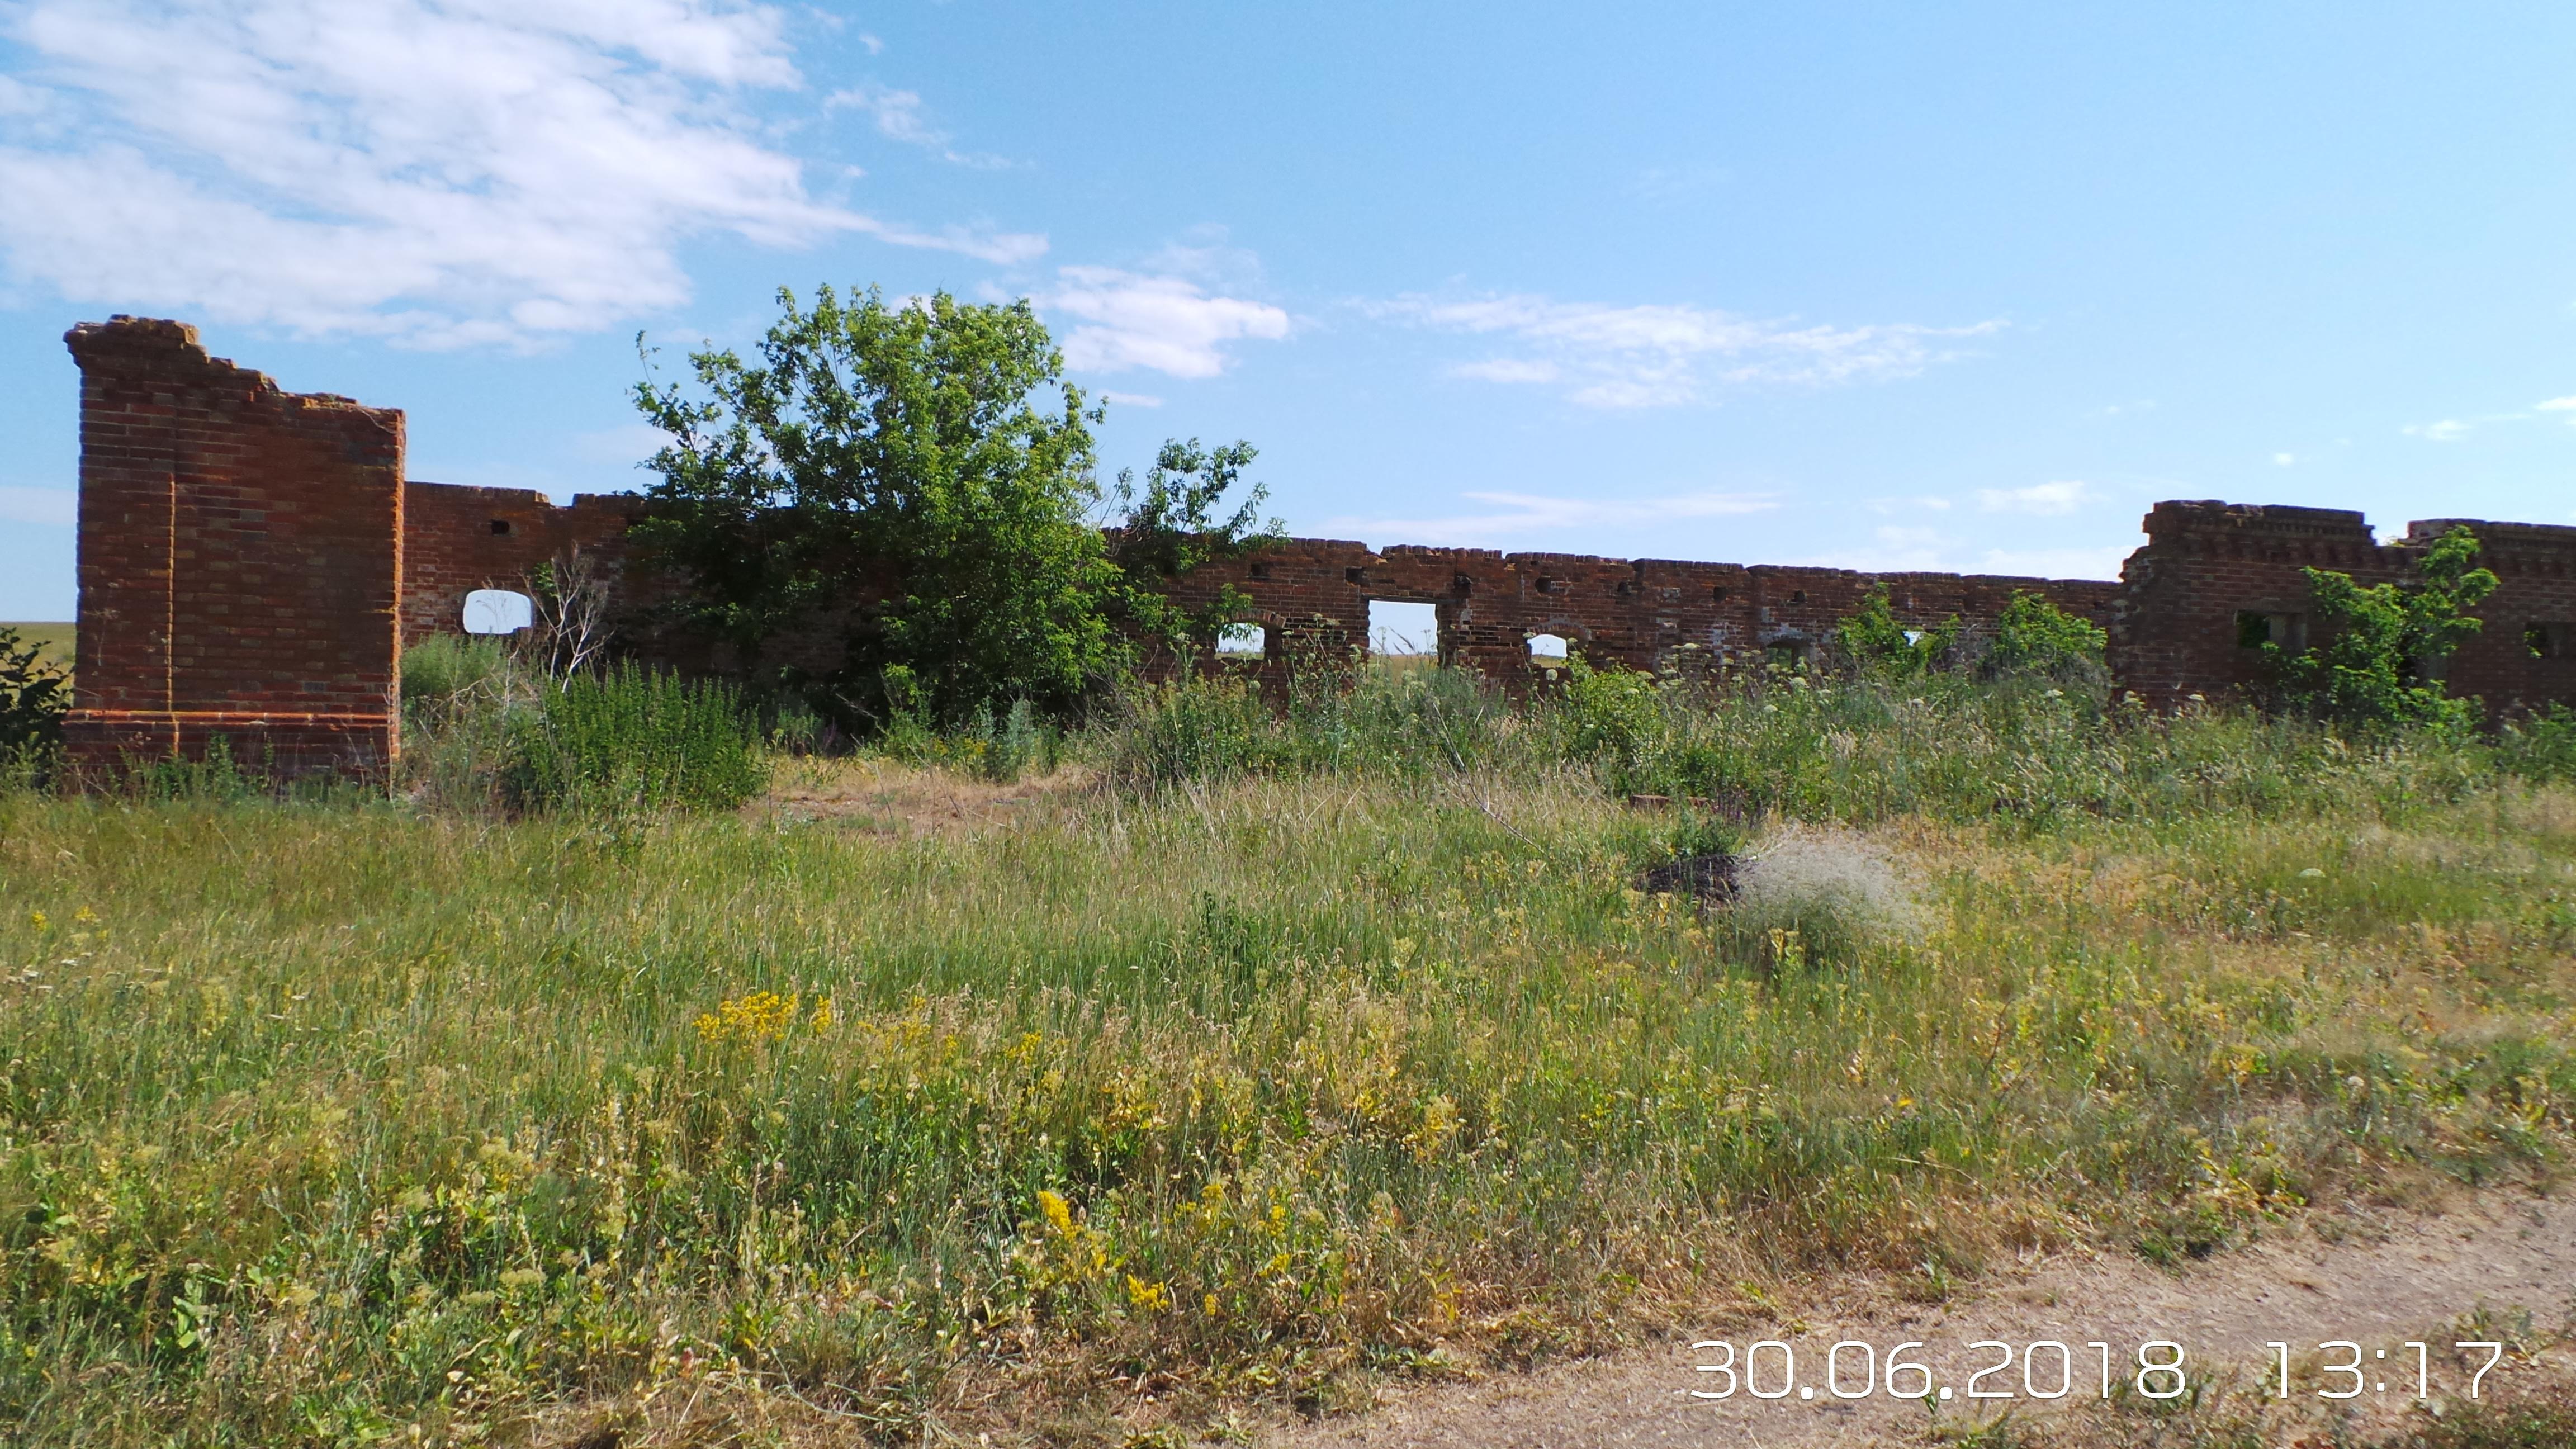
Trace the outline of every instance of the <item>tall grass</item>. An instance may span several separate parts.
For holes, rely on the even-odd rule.
[[[766,763],[736,691],[719,681],[692,681],[620,664],[598,675],[576,675],[542,685],[535,708],[508,718],[509,755],[498,776],[505,799],[520,808],[645,809],[676,807],[728,810],[741,806],[766,785]]]
[[[598,811],[737,808],[765,787],[767,766],[754,722],[735,690],[718,681],[691,681],[626,665],[558,678],[528,664],[499,639],[433,637],[405,651],[402,678],[408,794],[431,808],[468,811],[566,809]]]
[[[1455,677],[1428,677],[1270,713],[1217,684],[1162,690],[1085,747],[1124,785],[1064,796],[1010,827],[930,837],[730,814],[671,815],[605,831],[578,815],[0,797],[0,1418],[33,1444],[484,1442],[614,1420],[704,1442],[824,1429],[901,1439],[1089,1420],[1101,1436],[1256,1399],[1342,1403],[1367,1376],[1600,1345],[1730,1300],[1736,1284],[1819,1266],[1878,1266],[1935,1294],[1991,1256],[2072,1241],[2185,1257],[2309,1204],[2403,1196],[2541,1171],[2562,1160],[2575,1096],[2576,797],[2500,773],[2489,747],[2424,736],[2369,747],[2217,712],[2160,723],[2031,693],[1774,690],[1509,710]],[[1639,869],[1710,838],[1708,822],[1622,809],[1611,793],[1646,784],[1753,799],[1749,852],[1823,859],[1738,915],[1636,890]],[[1836,850],[1890,861],[1902,908],[1862,909],[1830,879]],[[1194,758],[1184,720],[1234,731]]]

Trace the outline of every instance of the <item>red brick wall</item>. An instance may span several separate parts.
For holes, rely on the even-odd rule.
[[[432,633],[461,633],[463,601],[469,592],[487,587],[528,593],[530,579],[541,565],[567,557],[576,547],[614,572],[623,565],[627,523],[641,512],[643,499],[630,495],[580,495],[569,508],[559,507],[538,491],[412,482],[407,485],[404,520],[402,626],[407,643]]]
[[[79,556],[80,665],[66,742],[76,763],[111,766],[128,757],[198,756],[219,735],[242,763],[290,773],[321,769],[381,770],[395,755],[396,608],[401,567],[403,415],[326,395],[287,395],[265,376],[206,355],[193,329],[175,322],[121,317],[72,329],[65,338],[82,372]]]
[[[464,595],[481,587],[523,589],[540,564],[583,550],[609,578],[628,651],[690,672],[724,666],[723,651],[662,629],[650,611],[675,585],[632,561],[625,530],[647,505],[635,496],[583,496],[561,509],[536,492],[403,482],[403,415],[326,395],[286,395],[264,376],[207,355],[182,323],[121,317],[66,334],[82,373],[79,675],[67,736],[76,761],[201,754],[210,737],[227,736],[239,758],[284,770],[381,768],[396,755],[396,669],[402,639],[459,630]],[[2449,520],[2415,524],[2406,539],[2382,548],[2357,512],[2168,501],[2147,515],[2147,539],[2116,583],[1642,560],[1298,539],[1199,571],[1174,589],[1185,604],[1210,604],[1229,583],[1251,601],[1242,618],[1269,631],[1262,672],[1276,679],[1302,644],[1343,647],[1365,640],[1371,599],[1434,605],[1443,656],[1520,691],[1536,678],[1528,638],[1557,633],[1591,658],[1656,669],[1692,657],[1743,663],[1776,646],[1818,648],[1878,583],[1905,624],[1930,630],[1956,620],[1972,645],[1988,636],[2011,593],[2028,589],[2109,628],[2114,676],[2159,706],[2255,685],[2259,654],[2239,645],[2239,613],[2305,613],[2307,566],[2345,571],[2366,584],[2404,577]],[[2576,697],[2576,528],[2473,521],[2500,588],[2480,611],[2488,627],[2451,661],[2450,685],[2501,712]],[[818,675],[838,666],[836,628],[823,624],[780,651]],[[863,582],[848,602],[862,607],[893,581]],[[2524,638],[2535,623],[2552,648],[2536,656]]]
[[[2576,698],[2576,528],[2469,520],[2417,521],[2397,544],[2379,546],[2360,513],[2341,510],[2178,501],[2157,504],[2143,522],[2150,541],[2126,561],[2111,655],[2122,685],[2167,708],[2195,693],[2214,698],[2260,685],[2260,653],[2240,643],[2239,613],[2308,614],[2307,567],[2344,572],[2365,586],[2410,578],[2422,550],[2455,522],[2468,525],[2481,541],[2480,563],[2497,573],[2500,587],[2477,611],[2485,626],[2450,661],[2446,679],[2453,694],[2482,697],[2491,713],[2510,713],[2546,702]],[[2568,624],[2571,643],[2557,654],[2535,657],[2524,641],[2527,624]]]
[[[1873,585],[1887,584],[1892,610],[1907,627],[1935,629],[1955,619],[1971,643],[1988,638],[2003,606],[2017,589],[2039,593],[2061,607],[2108,626],[2119,592],[2114,583],[1921,573],[1867,574],[1842,570],[1400,546],[1376,552],[1357,542],[1298,539],[1246,558],[1211,566],[1183,582],[1174,595],[1194,607],[1212,603],[1228,583],[1253,601],[1240,620],[1266,628],[1269,672],[1277,673],[1303,640],[1339,646],[1365,639],[1369,600],[1428,602],[1438,610],[1443,659],[1473,667],[1516,691],[1533,679],[1528,639],[1540,633],[1560,635],[1588,658],[1653,670],[1695,652],[1724,663],[1758,662],[1774,644],[1812,649],[1827,643]]]

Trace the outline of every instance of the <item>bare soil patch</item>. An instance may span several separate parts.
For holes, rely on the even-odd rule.
[[[2042,1431],[2050,1444],[2113,1443],[2126,1437],[2093,1400],[2072,1393],[2061,1412],[2027,1400],[1970,1411],[1955,1402],[1936,1412],[1882,1395],[1863,1400],[1759,1400],[1741,1392],[1719,1403],[1690,1397],[1718,1381],[1693,1369],[1715,1355],[1691,1349],[1692,1339],[1781,1339],[1797,1346],[1803,1382],[1837,1339],[1862,1340],[1880,1349],[1920,1339],[1920,1358],[1952,1385],[1994,1355],[1967,1351],[1979,1339],[2013,1343],[2111,1341],[2125,1355],[2150,1338],[2182,1342],[2195,1381],[2224,1382],[2237,1403],[2253,1405],[2269,1390],[2276,1362],[2269,1340],[2294,1344],[2295,1398],[2264,1421],[2282,1444],[2342,1412],[2357,1426],[2393,1425],[2410,1413],[2415,1338],[2434,1344],[2435,1383],[2466,1380],[2449,1345],[2460,1336],[2514,1340],[2521,1347],[2485,1384],[2487,1398],[2537,1377],[2567,1377],[2576,1367],[2541,1349],[2576,1300],[2576,1201],[2495,1194],[2442,1216],[2345,1214],[2275,1231],[2249,1247],[2171,1272],[2113,1252],[2052,1257],[1991,1275],[1972,1291],[1935,1306],[1904,1302],[1885,1282],[1836,1285],[1805,1302],[1724,1316],[1662,1345],[1485,1381],[1382,1392],[1376,1411],[1348,1419],[1269,1425],[1261,1444],[1308,1449],[1503,1449],[1507,1446],[1760,1446],[1765,1449],[1952,1442],[2011,1407],[2017,1426]],[[2376,1381],[2389,1385],[2345,1406],[2319,1400],[2316,1344],[2332,1339],[2360,1343]],[[2079,1381],[2099,1361],[2079,1359]]]

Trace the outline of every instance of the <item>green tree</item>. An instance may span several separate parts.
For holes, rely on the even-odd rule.
[[[1218,514],[1258,453],[1247,441],[1205,449],[1193,440],[1166,440],[1140,487],[1132,470],[1122,470],[1112,490],[1118,510],[1108,532],[1110,556],[1122,572],[1118,611],[1121,621],[1136,638],[1174,649],[1203,645],[1250,604],[1249,598],[1228,582],[1211,604],[1193,611],[1171,603],[1167,586],[1214,561],[1238,556],[1285,537],[1279,519],[1260,520],[1260,508],[1268,498],[1267,486],[1255,482],[1229,515]]]
[[[1991,675],[2040,675],[2053,678],[2097,681],[2107,677],[2105,665],[2106,632],[2090,621],[2064,611],[2037,593],[2016,589],[1998,616],[1995,638],[1984,660],[1984,670]]]
[[[2483,624],[2466,613],[2495,590],[2498,580],[2490,570],[2473,566],[2479,545],[2470,529],[2456,525],[2430,546],[2418,563],[2416,583],[2360,586],[2345,572],[2305,569],[2319,642],[2294,654],[2272,641],[2261,646],[2282,702],[2295,710],[2352,725],[2397,724],[2465,725],[2474,713],[2473,701],[2446,697],[2440,673],[2449,656]]]
[[[1959,622],[1954,618],[1935,630],[1909,630],[1894,615],[1886,583],[1874,583],[1864,595],[1857,611],[1837,625],[1837,639],[1845,656],[1865,674],[1912,676],[1931,672],[1947,656],[1956,640]]]
[[[889,669],[903,670],[938,717],[959,720],[1020,698],[1059,712],[1114,666],[1115,646],[1105,606],[1119,574],[1086,514],[1100,500],[1091,427],[1102,416],[1062,374],[1062,358],[1029,303],[967,305],[944,293],[888,304],[874,287],[846,303],[826,286],[808,311],[782,288],[781,313],[749,362],[728,348],[690,354],[701,396],[648,378],[636,386],[636,406],[671,439],[651,460],[653,510],[636,528],[637,539],[696,586],[687,616],[733,646],[746,673],[764,687],[825,684],[847,709],[873,711]],[[847,646],[839,669],[810,681],[779,658],[788,630],[837,629]]]

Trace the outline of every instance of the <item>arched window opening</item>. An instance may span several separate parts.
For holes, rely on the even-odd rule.
[[[1232,623],[1222,627],[1217,634],[1215,652],[1220,658],[1265,658],[1267,651],[1266,629],[1261,625],[1249,623]]]
[[[529,596],[514,591],[479,588],[467,594],[463,604],[462,626],[465,633],[473,635],[505,635],[530,627],[534,620],[533,604]]]

